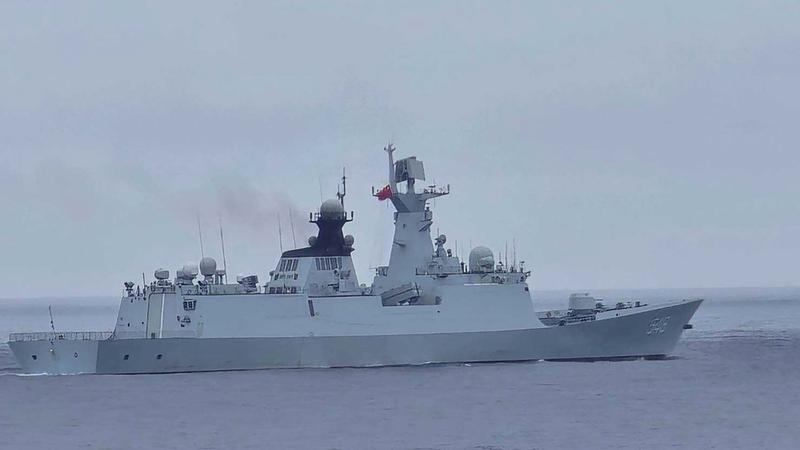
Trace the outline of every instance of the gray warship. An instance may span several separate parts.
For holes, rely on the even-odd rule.
[[[447,248],[446,235],[430,236],[434,217],[427,202],[450,193],[449,187],[415,186],[416,181],[425,179],[424,164],[413,156],[394,161],[394,146],[384,148],[388,156],[388,186],[372,193],[380,200],[390,200],[394,208],[394,233],[388,265],[376,268],[372,285],[359,284],[353,262],[354,237],[344,234],[343,227],[355,217],[344,209],[345,190],[334,199],[325,201],[308,219],[318,227],[318,234],[309,238],[307,247],[285,251],[263,285],[255,275],[237,277],[236,283],[228,283],[226,274],[210,256],[180,268],[171,280],[169,270],[156,269],[153,282],[142,286],[125,283],[114,331],[11,333],[8,343],[24,373],[61,374],[132,374],[284,368],[319,368],[542,360],[597,360],[665,357],[672,351],[702,300],[681,300],[655,305],[622,302],[608,308],[587,294],[572,295],[565,310],[536,312],[529,288],[530,272],[520,265],[497,262],[488,247],[473,248],[464,263]]]

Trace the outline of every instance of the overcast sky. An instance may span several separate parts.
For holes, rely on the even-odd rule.
[[[345,229],[355,236],[355,262],[362,282],[371,282],[371,267],[387,263],[392,231],[390,206],[371,197],[369,188],[386,184],[385,142],[393,139],[399,157],[415,155],[425,162],[428,181],[451,185],[452,195],[435,201],[435,225],[465,257],[471,244],[500,249],[516,240],[518,257],[533,269],[533,289],[563,289],[798,285],[800,240],[800,3],[719,1],[715,2],[411,2],[184,2],[51,2],[5,1],[0,4],[0,276],[1,296],[118,295],[124,280],[139,280],[161,265],[171,270],[200,257],[196,222],[199,215],[207,253],[219,257],[218,216],[224,221],[229,273],[257,273],[262,280],[278,259],[277,215],[281,215],[285,248],[292,246],[290,214],[299,246],[315,228],[307,223],[308,212],[333,195],[342,166],[349,172],[346,207],[355,211],[357,220]]]

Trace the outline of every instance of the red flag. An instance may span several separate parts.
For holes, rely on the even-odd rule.
[[[388,199],[392,197],[392,191],[389,185],[386,185],[385,187],[378,191],[376,195],[379,200],[382,201]]]

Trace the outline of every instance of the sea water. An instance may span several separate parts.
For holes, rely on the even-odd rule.
[[[22,376],[6,344],[0,344],[0,449],[190,449],[475,449],[640,448],[800,449],[800,288],[746,289],[626,290],[592,292],[610,303],[620,299],[654,303],[674,299],[699,297],[706,298],[671,358],[659,361],[490,363],[356,369],[271,370],[157,375]],[[114,325],[117,300],[109,298],[0,299],[0,340],[11,331],[43,331],[50,328],[48,305],[52,305],[56,330],[108,330]],[[564,307],[569,292],[534,292],[538,310]]]

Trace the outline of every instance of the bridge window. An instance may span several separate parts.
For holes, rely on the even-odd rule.
[[[278,272],[292,271],[296,271],[299,263],[299,259],[294,258],[292,259],[281,259],[280,264],[279,262]]]
[[[317,270],[328,270],[343,269],[343,261],[342,257],[325,257],[323,258],[315,258],[315,262]]]

